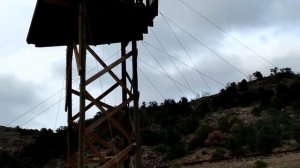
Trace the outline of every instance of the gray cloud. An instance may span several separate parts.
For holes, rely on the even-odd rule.
[[[203,15],[249,47],[280,67],[291,67],[295,72],[300,72],[298,55],[299,33],[300,1],[296,0],[221,0],[182,0]],[[257,70],[269,75],[270,65],[250,51],[233,40],[217,28],[176,0],[160,0],[160,11],[187,31],[209,48],[201,45],[169,21],[168,22],[188,52],[188,56],[178,42],[161,15],[154,20],[154,26],[144,38],[146,42],[158,47],[162,50],[166,49],[168,53],[190,66],[196,65],[200,71],[225,85],[229,82],[237,82],[246,77],[241,74],[209,50],[211,49],[247,75]],[[43,86],[39,86],[32,81],[23,81],[12,75],[0,74],[0,87],[1,99],[0,103],[1,111],[0,125],[4,125],[27,110],[34,106],[52,92],[61,89],[62,83],[65,73],[65,57],[64,52],[56,52],[62,54],[60,59],[54,61],[47,77],[49,81],[43,81]],[[141,97],[141,102],[155,100],[159,102],[163,101],[163,97],[177,100],[183,96],[194,98],[195,96],[188,87],[184,80],[168,57],[150,46],[146,46],[166,70],[170,76],[185,86],[177,85],[184,93],[183,94],[175,87],[173,82],[165,76],[155,70],[161,68],[140,42],[139,45],[139,58],[154,66],[154,69],[139,60],[139,66],[143,72],[164,96],[160,95],[140,72],[139,77]],[[22,5],[17,5],[16,10],[7,10],[18,4],[16,0],[7,9],[5,14],[0,12],[0,31],[3,35],[0,42],[1,48],[1,56],[10,55],[27,47],[25,40],[34,8],[34,3],[28,3],[23,9]],[[174,60],[181,73],[189,83],[194,91],[200,95],[204,92],[217,93],[223,86],[204,76],[211,89],[207,87],[201,76],[194,70],[179,62]],[[38,120],[34,120],[28,125],[32,127],[53,126],[57,105]],[[104,60],[120,49],[120,44],[94,48]],[[96,83],[88,89],[93,90],[109,87],[114,81],[109,77],[105,76],[101,81]],[[45,57],[51,57],[52,50],[66,51],[64,47],[44,49]],[[48,102],[22,121],[29,119],[49,106],[52,102]],[[87,57],[88,71],[96,66],[95,61]],[[99,65],[99,69],[95,69],[87,75],[90,76],[103,68]],[[77,79],[76,65],[74,63],[74,79]],[[111,96],[112,102],[117,99],[118,93]],[[113,70],[119,75],[120,68]],[[107,61],[110,62],[116,59],[119,55]],[[155,36],[158,37],[163,46],[160,45]],[[52,99],[60,99],[59,95]],[[78,81],[74,86],[78,87]]]
[[[1,80],[0,90],[1,96],[0,100],[1,114],[0,123],[1,125],[5,125],[14,120],[28,110],[37,104],[39,97],[38,93],[34,89],[39,87],[34,84],[35,83],[20,80],[15,76],[11,74],[0,74],[0,82]],[[29,113],[25,119],[28,119],[28,117],[32,117],[33,114]],[[21,124],[22,120],[14,123],[13,124],[13,125],[17,124]]]

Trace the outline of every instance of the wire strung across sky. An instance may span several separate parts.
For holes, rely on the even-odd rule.
[[[259,57],[267,63],[271,65],[273,67],[278,67],[273,63],[257,52],[242,42],[226,31],[220,26],[204,15],[202,14],[198,11],[192,7],[182,0],[178,0],[178,1],[190,10],[192,11],[206,21],[215,27],[221,32],[229,37],[253,53],[257,56]]]
[[[184,93],[177,85],[174,81],[175,81],[174,79],[170,77],[170,76],[167,72],[159,62],[156,58],[151,52],[144,44],[145,43],[141,42],[142,44],[148,52],[154,59],[156,62],[160,67],[163,71],[164,72],[159,71],[168,77],[172,82],[179,92],[183,95],[184,95]],[[185,85],[181,84],[179,84],[183,86]],[[179,83],[178,81],[177,83]]]
[[[183,49],[185,53],[188,57],[190,61],[193,65],[197,71],[198,73],[201,77],[204,82],[209,90],[212,91],[211,87],[210,87],[205,79],[202,74],[201,74],[199,69],[198,66],[197,67],[195,63],[192,59],[190,55],[184,46],[181,41],[172,28],[165,18],[166,17],[162,17],[165,22],[168,26],[172,33],[175,37],[177,41],[180,45],[182,49]]]
[[[26,111],[19,116],[14,119],[7,124],[6,123],[6,127],[9,126],[17,121],[26,115],[32,112],[37,108],[48,101],[54,97],[58,94],[63,92],[65,88],[63,87],[62,89],[58,91],[51,95],[47,98],[42,101],[35,106],[31,108],[27,111]],[[43,112],[35,117],[34,117],[24,124],[24,123],[20,125],[23,126],[34,119],[35,118],[46,112],[48,110],[55,105],[59,103],[64,99],[62,98],[60,98],[60,100],[56,102],[48,108],[45,109],[47,110],[43,110]],[[117,51],[105,60],[106,61],[110,59],[115,55],[119,53],[121,51]],[[97,67],[101,65],[96,65],[96,66],[88,70],[87,73],[89,73],[93,71],[94,69],[99,68]],[[71,82],[73,83],[79,80],[79,78],[78,78]]]
[[[165,15],[161,11],[160,14],[165,22],[166,23],[183,50],[190,60],[193,65],[193,67],[181,61],[175,57],[169,54],[153,30],[152,33],[159,44],[163,49],[162,50],[146,41],[141,42],[144,47],[157,63],[162,71],[145,61],[139,58],[139,60],[155,70],[169,78],[170,80],[181,94],[184,95],[184,92],[180,89],[179,85],[189,90],[194,94],[197,93],[193,89],[190,84],[184,76],[174,61],[174,60],[190,68],[199,74],[205,83],[207,87],[211,90],[211,89],[204,77],[213,81],[219,84],[224,87],[225,85],[213,78],[201,72],[192,59],[186,48],[184,46],[180,39],[176,34],[169,23],[171,23],[189,36],[198,43],[209,50],[211,52],[244,76],[248,76],[238,68],[224,58],[220,56],[217,52],[210,48],[190,33],[177,24],[177,23]],[[160,52],[168,56],[169,59],[186,84],[187,87],[181,83],[172,78],[163,67],[149,49],[146,45],[147,45]],[[212,21],[195,9],[182,0],[178,0],[180,3],[199,16],[209,23],[216,27],[218,30],[232,39],[259,57],[272,66],[275,67],[275,65],[264,57],[227,32],[219,25]],[[23,126],[50,109],[58,103],[62,102],[62,91],[65,89],[63,88],[38,104],[22,114],[15,119],[8,123],[6,126],[8,126],[14,123],[21,118],[28,114],[41,105],[48,101],[55,96],[61,92],[60,100],[56,102],[44,110],[22,124],[21,126]],[[152,86],[161,97],[165,99],[165,97],[146,75],[139,67],[138,69],[144,77]],[[89,70],[88,73],[95,69],[99,70],[97,66]],[[121,51],[118,51],[108,58],[109,59]],[[55,128],[58,116],[58,111],[57,114],[55,124]],[[72,82],[76,82],[79,78],[78,78]]]
[[[46,112],[60,102],[62,100],[59,100],[57,101],[45,109],[41,112],[36,115],[25,122],[20,125],[21,127],[27,124],[31,121],[36,118],[42,114]]]
[[[138,66],[139,73],[140,72],[143,76],[151,85],[163,99],[164,101],[166,99],[156,86],[154,84],[145,74]]]
[[[197,94],[193,89],[190,84],[184,76],[183,74],[178,67],[174,61],[169,55],[168,57],[170,61],[176,69],[179,74],[183,79],[187,85],[192,91],[195,95]],[[168,53],[166,49],[162,43],[159,39],[155,32],[151,30],[152,35],[153,34],[155,38],[158,42],[162,48],[166,53]]]
[[[231,63],[223,57],[221,56],[215,51],[209,47],[199,40],[197,38],[177,24],[172,20],[163,14],[161,12],[160,15],[168,20],[178,28],[184,32],[188,35],[198,43],[209,50],[209,51],[229,65],[238,72],[244,76],[246,77],[248,76],[244,73],[238,68]]]
[[[170,57],[178,62],[182,63],[181,64],[186,66],[195,71],[198,71],[195,68],[195,67],[189,65],[180,60],[174,56],[171,55],[167,53],[155,46],[145,41],[142,42],[145,43],[149,46],[166,55],[170,56]],[[225,87],[225,85],[212,77],[202,72],[199,72],[203,75],[209,79],[215,82],[224,87]],[[146,64],[148,63],[146,62],[145,62]],[[155,68],[156,67],[152,68],[155,69]]]

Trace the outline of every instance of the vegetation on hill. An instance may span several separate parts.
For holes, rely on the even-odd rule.
[[[147,103],[143,102],[141,108],[141,137],[143,146],[150,148],[155,154],[151,158],[160,157],[161,162],[165,162],[183,157],[201,151],[201,157],[211,159],[220,159],[226,157],[240,157],[247,154],[260,153],[269,153],[275,150],[283,150],[287,148],[298,148],[300,141],[300,126],[299,122],[300,116],[300,78],[299,74],[295,74],[290,68],[273,68],[269,77],[265,77],[258,71],[253,73],[253,79],[249,81],[245,79],[238,83],[231,83],[217,94],[209,97],[204,97],[190,101],[183,96],[177,103],[170,98],[159,104],[154,101]],[[62,127],[55,132],[48,129],[42,129],[38,131],[16,128],[20,135],[34,135],[35,143],[25,146],[22,150],[11,153],[4,150],[0,150],[0,167],[41,167],[54,158],[66,159],[67,138],[66,127]],[[150,158],[144,157],[146,162]],[[146,167],[152,164],[147,163]]]
[[[13,167],[24,168],[30,168],[34,167],[37,168],[41,168],[45,166],[50,161],[54,159],[66,159],[67,144],[66,141],[66,128],[64,127],[57,129],[55,134],[51,129],[42,128],[40,131],[36,130],[32,130],[22,129],[17,127],[15,128],[11,128],[16,130],[19,134],[19,138],[24,141],[29,137],[33,138],[33,143],[28,144],[23,146],[22,150],[18,150],[11,153],[4,150],[2,152],[0,149],[0,167],[13,168]],[[7,131],[11,131],[8,127]]]
[[[279,68],[273,68],[269,77],[265,77],[259,72],[253,72],[253,81],[246,81],[245,79],[238,83],[231,83],[218,94],[208,97],[202,98],[188,102],[186,98],[182,98],[178,103],[173,100],[166,100],[159,105],[155,102],[150,102],[147,106],[144,102],[141,108],[142,114],[142,128],[141,132],[143,144],[153,147],[160,155],[164,156],[163,161],[164,162],[191,154],[198,150],[202,151],[203,158],[209,154],[211,159],[220,159],[226,157],[240,157],[247,154],[260,153],[269,153],[275,150],[285,150],[279,147],[286,146],[289,148],[297,148],[300,143],[299,137],[300,133],[299,117],[300,111],[300,76],[296,74],[289,68],[277,69]],[[295,139],[298,144],[292,143]]]

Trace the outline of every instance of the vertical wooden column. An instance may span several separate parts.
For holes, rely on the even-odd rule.
[[[72,117],[72,91],[71,93],[72,85],[72,63],[73,49],[73,45],[68,45],[66,51],[66,96],[65,107],[65,111],[67,111],[67,118],[68,128],[67,133],[68,138],[67,143],[68,143],[67,156],[68,161],[70,160],[71,156],[71,155],[74,151],[74,149],[72,149],[73,140],[72,133],[73,132],[72,127],[72,122],[73,124]],[[68,166],[69,168],[69,163]]]
[[[88,45],[84,45],[84,38],[79,44],[79,52],[76,45],[73,46],[74,53],[78,71],[80,78],[80,84],[79,91],[71,87],[70,82],[72,82],[71,73],[69,69],[67,78],[68,86],[67,84],[68,109],[71,109],[71,95],[73,94],[80,97],[80,107],[79,112],[74,114],[68,112],[69,120],[69,127],[75,126],[79,134],[78,139],[78,153],[73,150],[74,154],[69,159],[69,167],[76,168],[83,168],[85,162],[89,162],[92,158],[85,155],[85,151],[92,154],[99,159],[99,165],[103,168],[110,168],[123,165],[126,167],[126,165],[133,168],[140,168],[141,163],[140,161],[141,155],[140,151],[139,124],[139,97],[138,86],[137,63],[137,47],[136,41],[132,41],[132,51],[126,53],[126,47],[128,46],[128,42],[122,43],[122,56],[109,65],[106,64]],[[97,97],[93,97],[87,89],[87,86],[105,74],[109,74],[116,83],[111,86]],[[87,79],[85,78],[86,52],[89,52],[104,68]],[[114,93],[112,92],[118,88],[121,88],[122,96],[122,102],[118,105],[110,105],[102,101],[107,96]],[[85,114],[93,106],[99,109],[102,115],[86,127],[84,122],[85,120]],[[115,137],[119,137],[124,144],[118,145],[103,138],[104,134],[112,130],[112,127],[116,132],[110,134],[112,139]],[[131,58],[132,62],[132,75],[128,74],[126,62]],[[121,67],[121,78],[111,70],[117,66]],[[67,65],[71,68],[72,62],[71,57],[68,53]],[[76,119],[79,119],[79,128],[76,127],[76,123],[74,123]],[[114,151],[114,154],[108,153],[105,151]],[[133,108],[128,108],[132,102],[133,104]],[[132,159],[133,163],[128,161]],[[85,101],[89,102],[87,105]],[[102,146],[101,149],[97,147]]]
[[[134,107],[134,118],[135,126],[134,130],[136,143],[135,150],[135,168],[141,168],[141,153],[140,134],[140,121],[139,104],[139,100],[138,81],[137,62],[138,51],[137,48],[137,41],[132,41],[132,49],[133,53],[132,60],[132,73],[133,89],[134,101],[133,99]]]
[[[126,73],[127,75],[126,66],[126,61],[123,61],[121,67],[122,79],[121,79],[124,86],[127,86],[126,82],[127,80],[126,81],[127,76]],[[121,42],[121,57],[124,57],[126,54],[126,49],[127,43],[125,42]],[[125,102],[127,98],[127,94],[125,90],[123,88],[122,91],[122,102]],[[125,108],[124,110],[126,110]]]
[[[86,32],[86,0],[82,0],[80,1],[79,14],[79,44],[80,64],[80,68],[79,72],[80,78],[80,100],[79,129],[79,133],[78,160],[78,167],[80,168],[84,168],[84,161],[85,135],[85,97],[86,87],[85,89],[86,73],[86,49],[87,45]]]

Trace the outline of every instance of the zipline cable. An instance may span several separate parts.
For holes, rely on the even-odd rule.
[[[199,40],[197,38],[177,24],[172,20],[163,14],[161,13],[159,14],[163,17],[164,17],[172,23],[181,30],[187,34],[198,43],[207,49],[216,56],[221,59],[226,63],[245,77],[247,77],[247,75],[240,70],[240,69],[236,67],[231,63],[227,60],[221,56],[215,51],[209,47]]]
[[[205,16],[195,9],[182,0],[178,0],[179,2],[195,13],[209,23],[214,26],[220,31],[224,34],[226,35],[238,43],[242,46],[244,47],[269,64],[273,67],[277,67],[277,66],[260,54],[253,49],[249,47],[241,41],[236,38],[232,35],[226,31],[220,26],[211,20],[209,18]]]

